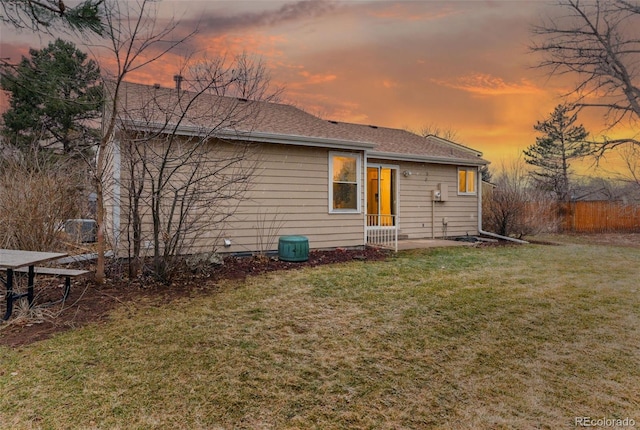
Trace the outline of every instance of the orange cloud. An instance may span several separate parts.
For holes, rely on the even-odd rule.
[[[398,87],[399,84],[397,82],[390,79],[385,79],[382,81],[382,85],[383,87],[388,89]]]
[[[362,112],[362,109],[359,103],[344,100],[339,101],[332,97],[325,94],[292,91],[287,91],[287,95],[290,99],[285,101],[323,119],[345,122],[360,123],[369,123],[369,116]],[[290,90],[290,86],[286,88]]]
[[[323,83],[334,81],[338,77],[333,74],[312,74],[307,71],[302,71],[298,74],[306,78],[305,84],[309,84],[313,85]]]
[[[544,91],[528,80],[523,78],[516,82],[505,82],[502,78],[493,76],[488,74],[477,73],[448,80],[440,79],[431,79],[431,81],[439,85],[483,96],[493,96],[523,94],[538,94]]]
[[[201,51],[221,55],[225,53],[238,54],[242,52],[247,52],[269,58],[275,58],[280,57],[284,54],[276,47],[285,41],[284,36],[279,36],[269,35],[258,32],[245,32],[242,34],[226,34],[217,36],[203,35],[198,37],[193,45],[198,47]]]
[[[299,66],[283,63],[271,63],[270,68],[275,83],[289,90],[306,92],[308,87],[323,85],[335,81],[339,77],[335,74],[329,73],[314,73],[304,70],[304,66]]]

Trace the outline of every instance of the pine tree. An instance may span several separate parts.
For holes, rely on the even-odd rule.
[[[585,140],[589,134],[582,125],[575,125],[577,118],[577,113],[570,115],[570,107],[566,105],[558,105],[550,116],[542,122],[538,121],[534,129],[544,135],[536,138],[536,143],[523,152],[527,163],[538,168],[532,172],[532,178],[541,189],[554,193],[556,199],[560,202],[570,201],[570,161],[582,158],[590,153],[590,145]]]
[[[30,58],[23,57],[17,66],[0,65],[0,86],[11,94],[9,109],[3,114],[4,126],[2,132],[9,142],[18,147],[23,148],[36,144],[42,146],[61,147],[66,154],[94,144],[98,136],[93,128],[98,126],[97,120],[100,116],[103,96],[100,81],[100,71],[98,65],[92,60],[87,60],[87,55],[77,49],[73,43],[58,39],[41,50],[30,49]]]
[[[12,25],[18,29],[29,29],[35,32],[50,32],[54,30],[71,30],[79,32],[92,32],[100,35],[104,29],[102,7],[104,0],[84,0],[79,2],[75,1],[66,3],[62,0],[1,0],[0,5],[0,21]]]

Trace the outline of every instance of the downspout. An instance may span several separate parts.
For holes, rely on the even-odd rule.
[[[478,167],[477,172],[477,179],[478,189],[477,193],[478,197],[478,232],[479,234],[499,239],[521,244],[529,244],[529,242],[522,240],[505,236],[500,235],[495,233],[484,231],[482,228],[482,178],[480,169]]]
[[[362,211],[363,215],[363,245],[365,249],[368,244],[368,218],[367,214],[368,208],[368,201],[367,203],[368,195],[367,173],[368,157],[368,151],[365,149],[363,152],[363,162],[364,166],[361,170],[361,180],[364,184],[361,193],[362,194],[357,197],[364,203],[364,207]]]
[[[115,253],[119,250],[121,230],[121,169],[121,144],[119,139],[114,139],[112,142],[113,153],[112,151],[113,173],[113,195],[112,220],[113,248]]]
[[[431,238],[434,239],[435,239],[435,201],[432,197],[431,199]]]

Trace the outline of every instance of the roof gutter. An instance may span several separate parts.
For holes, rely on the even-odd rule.
[[[427,156],[414,155],[410,154],[394,153],[371,151],[367,155],[372,158],[378,158],[391,159],[399,161],[420,162],[428,162],[442,164],[446,164],[462,166],[480,166],[488,164],[490,163],[488,161],[480,158],[477,160],[449,157]]]
[[[520,244],[529,244],[529,242],[519,239],[509,237],[490,232],[484,231],[482,228],[482,188],[478,192],[478,232],[479,234],[503,240],[509,241]],[[478,173],[477,184],[482,184],[482,178],[481,173],[479,170]]]

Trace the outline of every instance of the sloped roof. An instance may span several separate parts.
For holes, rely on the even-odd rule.
[[[486,160],[481,159],[482,153],[469,148],[432,135],[423,137],[405,130],[374,126],[348,123],[336,123],[337,126],[358,136],[362,139],[376,145],[370,154],[379,158],[402,159],[419,159],[426,158],[431,159],[475,161],[479,164],[487,164]]]
[[[213,134],[238,139],[277,142],[304,145],[326,145],[335,148],[367,149],[372,157],[396,160],[408,160],[485,165],[480,152],[434,136],[423,137],[404,130],[324,120],[290,105],[225,97],[208,94],[199,94],[159,87],[123,82],[119,98],[120,112],[127,113],[121,120],[140,127],[160,127],[164,129],[176,128],[175,133],[203,133],[207,130],[215,130]]]

